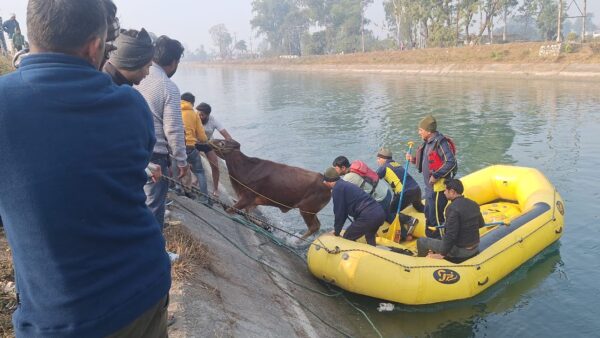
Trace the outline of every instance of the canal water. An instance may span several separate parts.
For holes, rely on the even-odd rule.
[[[507,80],[481,77],[455,78],[369,74],[298,72],[197,67],[183,64],[174,78],[182,92],[189,91],[213,106],[213,114],[240,143],[245,154],[322,172],[339,155],[363,160],[374,168],[376,150],[383,145],[390,147],[400,160],[409,140],[418,143],[417,124],[423,116],[430,113],[436,116],[439,130],[454,139],[458,149],[459,177],[492,164],[511,164],[539,168],[556,186],[566,203],[565,232],[562,239],[484,293],[470,300],[427,306],[397,306],[393,312],[377,313],[378,300],[354,295],[350,299],[366,311],[385,337],[423,336],[444,337],[494,337],[503,336],[532,337],[597,336],[600,329],[600,227],[600,178],[600,83],[554,80]],[[296,210],[284,215],[274,208],[261,208],[269,217],[293,231],[303,232],[306,228]],[[323,230],[331,230],[333,220],[331,204],[322,211]],[[409,172],[422,184],[422,177],[412,168]]]

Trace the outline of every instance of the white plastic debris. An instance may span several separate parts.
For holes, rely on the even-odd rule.
[[[7,281],[9,282],[1,282],[0,285],[0,290],[1,290],[6,293],[13,294],[15,293],[15,283],[13,282]]]
[[[173,263],[179,259],[179,255],[175,253],[167,251],[168,254],[170,259],[171,263]]]
[[[394,304],[390,303],[380,303],[378,309],[376,309],[380,312],[390,312],[394,310],[395,306]]]

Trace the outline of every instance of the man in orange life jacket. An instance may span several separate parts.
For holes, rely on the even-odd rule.
[[[457,162],[455,157],[449,140],[437,131],[437,124],[436,120],[431,114],[420,120],[418,132],[424,142],[418,149],[414,157],[407,152],[406,159],[416,165],[419,171],[423,174],[425,186],[425,202],[426,232],[427,236],[436,238],[440,237],[439,229],[434,227],[444,224],[444,210],[448,202],[447,198],[444,194],[445,187],[444,183],[445,179],[453,176],[457,168]]]

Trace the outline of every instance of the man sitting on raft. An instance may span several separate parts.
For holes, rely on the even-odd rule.
[[[340,179],[340,177],[335,168],[331,167],[324,172],[324,184],[332,190],[333,203],[335,218],[333,234],[338,237],[348,216],[354,217],[354,221],[346,230],[343,236],[346,239],[355,241],[364,235],[368,244],[374,246],[376,245],[375,237],[379,227],[383,224],[386,217],[384,210],[376,201],[360,188],[353,184]]]
[[[442,259],[447,257],[463,260],[475,256],[478,252],[478,247],[480,239],[479,234],[479,228],[485,225],[483,217],[480,210],[480,206],[475,202],[463,196],[464,187],[460,180],[447,178],[446,181],[446,188],[444,193],[447,198],[451,202],[446,209],[445,214],[445,234],[443,239],[423,238],[419,238],[417,241],[418,256]]]

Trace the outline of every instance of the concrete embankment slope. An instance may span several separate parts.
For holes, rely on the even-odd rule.
[[[211,262],[208,268],[197,271],[191,279],[181,284],[175,284],[171,293],[173,311],[177,321],[174,329],[169,332],[171,337],[341,337],[345,335],[328,326],[325,322],[354,337],[368,337],[374,334],[367,322],[341,298],[323,296],[298,286],[287,280],[283,276],[312,289],[331,294],[332,292],[310,275],[304,261],[265,237],[234,221],[221,213],[183,197],[176,197],[171,213],[186,226],[197,240],[208,247]],[[277,273],[243,254],[241,250],[253,257],[261,260],[276,268]],[[216,230],[193,214],[199,215],[214,226]],[[223,235],[241,248],[239,249],[225,239]]]

